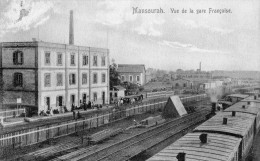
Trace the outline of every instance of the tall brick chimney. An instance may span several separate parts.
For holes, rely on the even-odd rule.
[[[70,10],[70,18],[69,33],[69,43],[70,45],[74,45],[74,31],[73,16],[73,10]]]

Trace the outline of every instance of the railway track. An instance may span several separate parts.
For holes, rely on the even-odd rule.
[[[154,127],[140,134],[138,134],[126,139],[105,147],[97,149],[89,149],[86,153],[72,156],[69,153],[66,160],[73,160],[71,161],[82,160],[94,161],[105,160],[114,160],[116,159],[121,160],[126,156],[123,156],[123,153],[124,149],[130,149],[136,145],[143,145],[145,141],[149,141],[149,139],[154,138],[167,132],[173,129],[176,130],[179,126],[179,129],[183,129],[183,125],[185,129],[186,128],[192,125],[189,122],[195,123],[194,122],[198,123],[200,117],[200,122],[202,119],[202,117],[204,117],[206,112],[205,109],[182,117],[164,123],[159,126]],[[64,156],[63,156],[53,159],[57,161],[65,159],[64,158]],[[190,120],[195,120],[197,119],[198,121],[192,121]],[[130,158],[133,156],[129,156],[126,158]]]
[[[149,147],[153,145],[153,143],[151,143],[151,140],[159,142],[163,140],[164,137],[169,136],[167,137],[181,133],[186,129],[193,125],[198,123],[199,122],[205,118],[205,117],[202,118],[202,116],[198,117],[199,116],[194,116],[175,125],[173,125],[155,133],[147,137],[145,137],[142,139],[138,140],[132,144],[129,145],[111,154],[109,154],[97,160],[98,161],[123,161],[128,160],[134,156],[135,156],[144,151]],[[145,145],[145,147],[143,146],[141,145]],[[193,120],[195,121],[190,121]],[[174,131],[173,129],[174,127]]]

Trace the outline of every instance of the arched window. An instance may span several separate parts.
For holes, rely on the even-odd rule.
[[[13,53],[13,63],[16,65],[22,65],[23,63],[23,52],[18,50],[14,52]]]

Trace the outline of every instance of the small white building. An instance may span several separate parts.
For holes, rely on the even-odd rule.
[[[112,88],[111,86],[110,95],[110,103],[114,103],[114,101],[116,101],[121,98],[124,97],[125,97],[125,93],[126,89],[124,87],[120,86],[113,86]]]

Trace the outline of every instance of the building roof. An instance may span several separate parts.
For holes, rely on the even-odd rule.
[[[239,102],[235,104],[226,109],[225,112],[229,112],[234,111],[239,112],[252,114],[257,115],[259,112],[260,114],[260,110],[259,105],[257,107],[256,104],[252,103],[251,102],[249,106],[247,103],[248,102]],[[245,108],[244,108],[241,106],[245,106]]]
[[[249,96],[250,95],[238,94],[230,94],[232,95],[228,95],[228,97],[234,97],[241,98],[245,98]]]
[[[150,161],[177,161],[177,157],[178,153],[182,152],[186,153],[185,158],[186,161],[202,161],[200,160],[207,161],[231,161],[234,155],[238,148],[241,141],[241,138],[234,137],[221,134],[208,134],[207,138],[207,143],[203,144],[201,142],[199,138],[200,134],[202,133],[188,133],[188,134],[184,136],[175,142],[158,153],[152,157],[147,160]]]
[[[121,73],[143,73],[145,70],[145,65],[141,64],[118,64],[118,72]]]
[[[255,100],[254,97],[255,96],[251,96],[246,98],[240,101],[245,102],[249,102],[247,101],[253,102],[260,103],[260,99],[258,96]]]
[[[18,47],[16,46],[23,47],[42,47],[48,47],[64,49],[78,50],[88,51],[97,52],[108,53],[109,49],[104,48],[90,47],[86,46],[82,46],[67,44],[55,43],[51,42],[39,41],[24,41],[22,42],[2,42],[1,41],[0,46],[9,48],[10,47]]]
[[[222,112],[220,113],[219,113],[213,117],[196,128],[195,129],[194,131],[203,132],[223,133],[226,133],[230,135],[234,135],[240,137],[242,137],[246,135],[254,121],[255,116],[247,113],[236,113],[236,116],[232,116],[231,113],[232,112]],[[223,119],[224,117],[227,118],[227,123],[225,126],[223,123]]]

